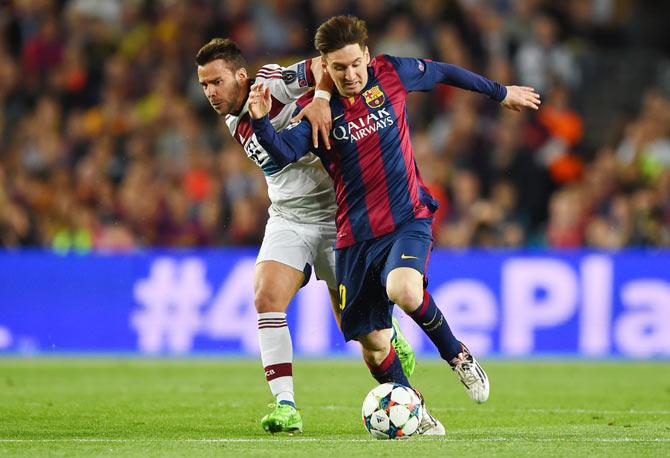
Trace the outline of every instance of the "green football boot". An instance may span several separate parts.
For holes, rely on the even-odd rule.
[[[403,371],[408,380],[412,375],[416,364],[415,355],[411,346],[401,331],[399,323],[393,315],[392,320],[394,334],[391,340],[391,343],[395,350],[400,360]]]
[[[300,414],[296,408],[290,405],[284,404],[270,404],[274,409],[272,412],[264,416],[261,421],[261,424],[264,430],[273,434],[280,432],[294,433],[303,431],[303,424]]]

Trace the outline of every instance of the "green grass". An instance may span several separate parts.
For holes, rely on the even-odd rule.
[[[439,439],[417,438],[399,442],[375,441],[364,431],[360,417],[362,398],[375,385],[361,362],[343,360],[321,361],[298,361],[295,368],[297,399],[303,415],[305,433],[292,437],[266,435],[259,426],[259,419],[268,411],[267,404],[272,401],[258,361],[211,359],[175,360],[107,359],[0,359],[0,456],[277,456],[396,457],[449,456],[670,456],[670,366],[669,362],[639,363],[627,362],[489,361],[484,364],[492,381],[491,399],[484,405],[472,404],[454,375],[437,361],[420,361],[412,383],[423,391],[433,414],[445,424],[448,436]]]

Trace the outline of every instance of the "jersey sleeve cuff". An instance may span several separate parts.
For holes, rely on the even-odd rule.
[[[501,102],[506,98],[507,94],[507,87],[497,82],[494,82],[495,86],[496,93],[495,94],[492,98],[498,102],[500,103]]]

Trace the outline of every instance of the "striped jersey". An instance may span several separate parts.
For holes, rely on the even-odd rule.
[[[500,102],[506,97],[506,87],[454,65],[422,59],[396,57],[381,55],[373,59],[368,67],[368,82],[360,93],[353,97],[333,97],[330,103],[333,119],[330,150],[320,148],[316,151],[333,179],[337,203],[336,225],[338,230],[336,248],[343,248],[359,242],[380,237],[394,231],[400,226],[415,219],[432,216],[439,205],[423,183],[414,158],[406,110],[406,97],[409,91],[429,91],[439,82],[485,94]],[[269,152],[276,164],[284,164],[298,160],[311,149],[311,129],[308,123],[302,122],[289,126],[279,134],[273,129],[266,117],[252,121],[252,126],[262,146]],[[298,101],[299,106],[309,102],[314,94],[308,93]]]
[[[279,215],[296,222],[313,223],[333,223],[336,207],[331,179],[318,157],[310,153],[303,155],[297,162],[278,166],[259,143],[252,129],[248,109],[248,101],[244,105],[239,115],[226,115],[225,121],[234,139],[242,145],[247,156],[260,167],[264,174],[268,187],[268,193],[271,203],[269,211],[270,215]],[[297,107],[296,101],[314,84],[313,76],[310,68],[311,58],[285,68],[272,64],[262,67],[255,76],[255,80],[270,88],[273,103],[269,118],[271,125],[279,131],[287,126]]]

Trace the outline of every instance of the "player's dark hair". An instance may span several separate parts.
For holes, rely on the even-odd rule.
[[[366,42],[368,37],[368,32],[364,21],[352,15],[342,15],[333,17],[321,25],[317,30],[315,36],[315,48],[323,55],[340,49],[351,44],[359,44],[362,49],[366,46]]]
[[[204,45],[200,49],[196,55],[196,62],[200,67],[220,58],[225,62],[231,65],[234,71],[246,66],[245,58],[235,42],[229,39],[219,38],[214,38]]]

